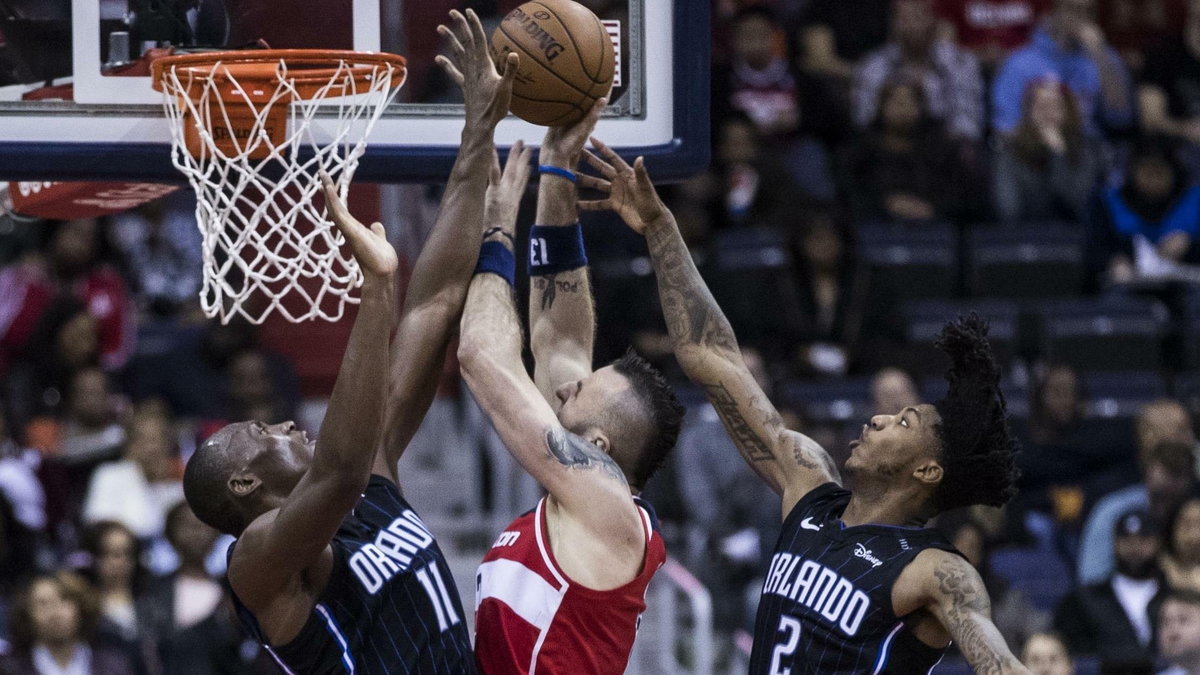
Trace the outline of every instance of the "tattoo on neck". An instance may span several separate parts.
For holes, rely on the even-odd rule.
[[[622,482],[627,482],[622,470],[610,456],[591,443],[575,434],[556,426],[548,429],[546,433],[546,442],[549,454],[558,462],[569,469],[599,469],[605,474],[618,479]]]

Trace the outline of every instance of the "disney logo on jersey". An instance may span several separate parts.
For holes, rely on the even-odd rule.
[[[855,547],[854,556],[865,560],[871,564],[873,569],[879,567],[884,563],[880,559],[874,556],[871,550],[866,548],[862,543],[856,543]]]
[[[355,576],[369,593],[374,594],[398,573],[409,570],[415,557],[434,542],[434,538],[414,511],[406,509],[401,515],[390,523],[387,528],[380,530],[373,541],[365,544],[350,556],[348,564]]]

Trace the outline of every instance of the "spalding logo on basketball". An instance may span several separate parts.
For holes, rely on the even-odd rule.
[[[550,126],[570,125],[583,117],[598,98],[607,96],[612,87],[616,58],[611,38],[595,14],[581,4],[567,0],[535,0],[521,5],[508,14],[492,34],[491,43],[492,54],[498,63],[511,51],[520,55],[520,64],[514,83],[511,111],[532,124]]]

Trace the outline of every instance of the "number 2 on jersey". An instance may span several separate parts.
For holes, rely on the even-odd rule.
[[[426,591],[436,612],[440,631],[445,631],[450,627],[459,623],[460,619],[455,611],[439,569],[435,565],[430,565],[417,572],[416,576]]]
[[[787,615],[781,615],[778,632],[783,633],[785,637],[774,647],[770,669],[770,675],[791,675],[791,668],[782,665],[795,651],[798,646],[801,634],[801,622],[795,618]]]

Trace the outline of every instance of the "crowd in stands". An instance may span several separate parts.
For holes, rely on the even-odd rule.
[[[665,192],[695,259],[738,333],[746,362],[792,426],[815,438],[840,461],[867,418],[938,397],[945,385],[932,339],[944,320],[973,307],[990,319],[1014,429],[1023,444],[1021,494],[1005,509],[969,509],[934,523],[980,571],[989,590],[997,627],[1035,673],[1200,673],[1200,240],[1200,0],[713,0],[712,167]],[[200,247],[186,194],[107,220],[12,225],[0,230],[0,673],[253,673],[274,668],[238,627],[222,578],[225,544],[181,503],[180,469],[198,442],[229,419],[289,420],[303,409],[296,364],[267,349],[252,326],[212,324],[197,316]],[[690,411],[670,466],[649,488],[672,553],[712,590],[721,661],[737,671],[779,521],[778,503],[734,451],[715,413],[675,370],[643,244],[614,219],[585,219],[598,311],[597,363],[614,358],[630,343],[675,376]],[[412,443],[409,495],[431,523],[479,516],[497,507],[500,484],[485,453],[487,425],[460,385],[451,362],[427,426]],[[408,214],[431,214],[437,190],[403,189]],[[948,657],[939,671],[963,670]]]

